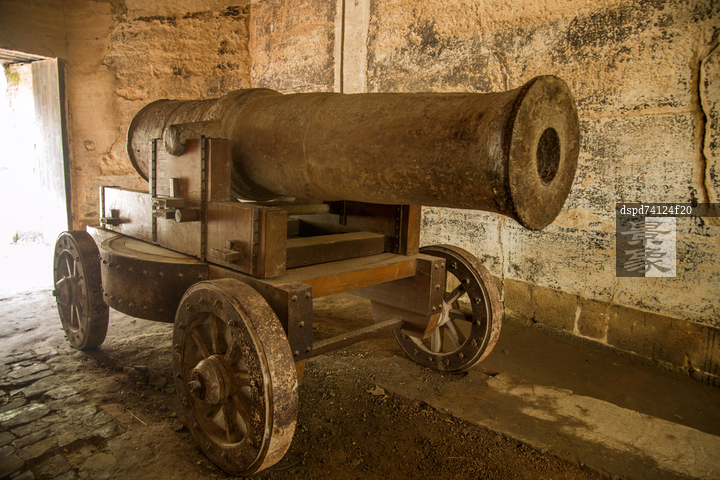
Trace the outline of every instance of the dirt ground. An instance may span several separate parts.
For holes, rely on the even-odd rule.
[[[403,355],[391,337],[367,342],[308,361],[300,390],[300,403],[296,433],[289,451],[278,464],[252,477],[267,479],[352,479],[379,478],[410,479],[474,479],[478,478],[539,479],[586,479],[603,477],[579,464],[572,463],[433,409],[427,404],[387,393],[373,382],[373,375],[362,368],[369,357]],[[24,352],[58,352],[46,361],[57,374],[90,403],[112,414],[119,431],[113,439],[73,444],[66,452],[69,462],[101,451],[113,454],[118,463],[104,478],[178,479],[229,478],[203,456],[179,415],[180,405],[172,385],[171,340],[173,326],[135,319],[111,310],[108,338],[100,348],[84,352],[72,350],[65,341],[49,289],[37,289],[19,293],[0,289],[0,356]],[[322,339],[372,322],[369,305],[340,296],[315,301],[316,338]],[[418,381],[434,389],[449,388],[455,375],[440,374],[418,367]]]

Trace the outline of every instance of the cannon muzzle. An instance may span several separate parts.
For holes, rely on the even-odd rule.
[[[178,156],[182,152],[185,139],[206,136],[230,140],[233,166],[232,190],[241,198],[262,201],[283,197],[328,201],[347,200],[372,203],[438,206],[489,211],[507,215],[529,229],[538,230],[552,222],[563,207],[574,178],[579,150],[579,125],[574,99],[566,84],[555,76],[540,76],[514,90],[498,93],[411,93],[345,94],[333,93],[283,94],[267,89],[238,90],[218,99],[195,101],[158,100],[142,109],[134,118],[128,130],[128,155],[139,174],[147,180],[151,140],[163,137],[166,150]]]

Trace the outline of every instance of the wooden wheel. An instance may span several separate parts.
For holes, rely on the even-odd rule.
[[[485,358],[492,350],[499,337],[502,320],[502,305],[497,288],[490,274],[472,254],[458,247],[444,245],[423,247],[419,252],[446,259],[447,278],[442,315],[430,338],[423,339],[402,330],[394,332],[396,339],[406,354],[417,363],[430,368],[443,371],[461,371],[466,370]]]
[[[298,399],[297,374],[287,337],[275,313],[254,289],[237,280],[226,279],[196,283],[185,293],[177,310],[173,336],[173,361],[176,389],[181,399],[188,427],[204,453],[217,465],[230,475],[247,476],[273,465],[283,457],[293,438],[296,422]]]
[[[99,251],[92,237],[85,231],[62,232],[55,245],[53,268],[55,288],[52,292],[56,299],[59,314],[67,339],[74,348],[82,350],[99,346],[105,339],[108,327],[109,309],[102,299],[102,282]]]

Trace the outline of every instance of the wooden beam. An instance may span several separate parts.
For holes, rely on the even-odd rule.
[[[354,344],[362,341],[380,336],[401,329],[404,322],[400,319],[393,319],[388,321],[380,323],[344,334],[320,342],[314,343],[312,357],[316,356]]]
[[[373,255],[383,253],[385,245],[385,236],[380,234],[368,232],[353,232],[340,234],[309,237],[292,238],[287,240],[287,258],[286,263],[288,269],[305,266]]]

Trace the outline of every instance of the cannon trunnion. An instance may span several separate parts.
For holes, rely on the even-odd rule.
[[[137,318],[173,323],[173,365],[177,388],[189,429],[206,455],[230,475],[249,475],[275,464],[285,454],[294,435],[298,386],[306,359],[391,331],[405,353],[417,363],[441,371],[464,371],[488,356],[498,339],[502,320],[501,298],[490,274],[473,255],[454,246],[419,246],[421,205],[477,209],[503,214],[536,231],[550,223],[561,210],[573,181],[579,146],[577,112],[567,86],[555,77],[537,77],[514,91],[490,94],[284,94],[262,89],[237,91],[215,100],[153,102],[138,113],[128,131],[128,154],[138,173],[149,181],[147,192],[106,186],[100,189],[101,226],[61,234],[56,245],[54,269],[58,310],[70,344],[79,349],[98,347],[106,337],[109,306]],[[321,342],[313,339],[313,299],[348,291],[371,300],[376,324]]]

